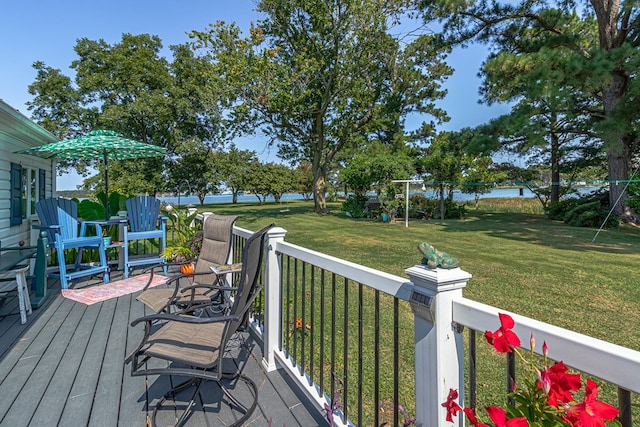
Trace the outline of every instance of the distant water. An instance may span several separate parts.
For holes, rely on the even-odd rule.
[[[176,196],[158,196],[159,199],[170,204],[183,206],[185,205],[192,204],[197,206],[201,203],[197,196],[183,196],[178,197]],[[232,203],[233,199],[232,194],[217,194],[205,196],[204,202],[206,204],[219,203]],[[258,202],[257,196],[250,194],[238,195],[238,203],[254,202]],[[281,198],[281,200],[301,200],[304,198],[299,194],[284,194]],[[267,203],[274,203],[275,199],[271,196],[267,196]]]
[[[488,193],[480,195],[480,198],[532,198],[536,196],[527,188],[499,188],[492,190]],[[194,196],[169,196],[167,197],[161,196],[158,198],[170,204],[183,206],[190,204],[197,206],[200,204],[198,197]],[[220,203],[232,203],[232,194],[217,194],[215,195],[209,195],[205,197],[205,204]],[[474,194],[463,193],[456,189],[453,196],[455,202],[472,201],[475,199]],[[254,195],[243,195],[238,195],[238,202],[242,203],[251,202],[258,202],[258,198]],[[292,193],[282,195],[281,200],[303,200],[302,195]],[[437,198],[437,192],[434,190],[422,191],[417,192],[411,191],[411,194],[423,193],[427,198]],[[585,194],[595,189],[595,187],[580,187],[580,193]],[[267,199],[267,203],[274,203],[274,198],[270,196]],[[375,193],[370,193],[371,196],[375,196]]]

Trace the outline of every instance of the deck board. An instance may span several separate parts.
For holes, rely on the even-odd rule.
[[[173,386],[183,379],[165,376],[131,377],[130,366],[124,364],[125,356],[137,347],[144,333],[142,325],[130,327],[131,321],[146,314],[145,306],[135,300],[135,295],[129,295],[89,306],[62,298],[58,285],[54,282],[50,287],[50,295],[44,305],[29,316],[26,326],[20,324],[16,298],[7,298],[0,308],[0,397],[0,426],[145,426],[155,404]],[[236,358],[224,361],[230,364],[237,363],[243,373],[253,379],[258,387],[258,406],[245,426],[266,426],[270,419],[274,427],[328,425],[323,417],[287,379],[287,375],[279,371],[265,374],[260,364],[261,348],[253,334],[243,333],[236,338],[230,353]],[[188,419],[187,426],[229,425],[239,414],[220,400],[223,395],[213,381],[204,384],[197,399],[196,410]],[[169,402],[159,411],[158,425],[174,424],[176,416],[189,396],[182,394],[179,403]],[[167,362],[153,359],[152,366],[167,366]],[[238,396],[247,396],[249,391],[237,389]],[[98,278],[89,280],[88,285],[99,282]]]
[[[37,406],[32,419],[31,424],[45,426],[53,420],[58,421],[61,417],[67,401],[67,396],[61,396],[61,391],[70,392],[77,375],[72,375],[80,365],[84,357],[84,353],[91,335],[91,329],[87,328],[79,328],[73,336],[68,346],[61,359],[56,371],[54,372],[50,382],[42,398],[42,404]],[[94,306],[86,307],[79,321],[82,324],[95,324],[99,311],[99,307]],[[77,309],[82,309],[79,303]],[[83,351],[78,351],[75,349],[82,349]]]

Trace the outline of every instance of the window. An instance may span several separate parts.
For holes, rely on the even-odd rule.
[[[10,192],[10,226],[21,225],[23,220],[35,214],[35,203],[39,200],[45,198],[46,171],[43,169],[37,169],[29,167],[24,167],[16,163],[11,163]]]
[[[25,219],[35,214],[35,204],[38,199],[38,190],[39,186],[38,179],[38,170],[28,167],[22,167],[22,219]]]

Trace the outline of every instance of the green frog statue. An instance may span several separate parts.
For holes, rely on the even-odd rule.
[[[423,242],[418,245],[418,250],[422,253],[423,257],[421,264],[427,265],[428,267],[433,269],[437,268],[450,269],[456,268],[460,266],[460,261],[456,258],[452,257],[447,253],[438,250],[426,242]]]

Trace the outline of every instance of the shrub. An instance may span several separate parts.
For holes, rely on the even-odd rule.
[[[445,199],[445,219],[462,219],[466,214],[466,203],[457,203],[449,199]],[[433,211],[433,218],[440,219],[440,205],[439,201],[435,200],[435,205]]]
[[[410,195],[409,200],[409,217],[414,218],[430,218],[433,211],[434,203],[421,193]]]
[[[561,220],[567,224],[572,226],[587,227],[600,227],[608,216],[610,208],[609,197],[609,192],[605,190],[591,193],[583,197],[574,199],[567,199],[557,203],[550,205],[548,213],[550,219]],[[615,227],[619,225],[619,218],[610,215],[605,227]]]
[[[356,218],[362,218],[365,214],[364,210],[368,197],[364,196],[349,195],[345,201],[342,205],[342,210],[349,216]]]
[[[626,205],[631,209],[637,214],[640,213],[640,183],[636,182],[632,182],[627,188],[628,197],[626,200]]]
[[[569,198],[550,204],[547,210],[547,215],[551,220],[555,220],[564,221],[567,213],[573,209],[578,205],[579,199],[575,198]]]
[[[607,217],[609,211],[608,206],[603,206],[599,200],[586,203],[581,203],[568,212],[567,213],[564,222],[569,225],[583,227],[600,227]],[[615,227],[619,225],[618,217],[611,215],[604,227]]]

